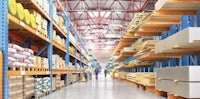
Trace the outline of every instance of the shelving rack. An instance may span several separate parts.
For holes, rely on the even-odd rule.
[[[140,72],[145,73],[150,72],[154,72],[157,68],[156,75],[156,81],[157,85],[155,87],[156,92],[164,92],[168,93],[169,97],[173,96],[174,99],[197,98],[200,96],[192,93],[195,93],[199,83],[198,76],[197,78],[198,73],[193,75],[189,73],[194,73],[193,68],[195,68],[195,70],[199,69],[199,58],[200,60],[199,53],[199,42],[200,38],[199,38],[198,34],[193,34],[199,32],[200,22],[200,13],[199,8],[200,1],[194,0],[158,0],[156,4],[155,9],[149,17],[144,20],[136,30],[132,30],[132,36],[153,36],[155,40],[161,40],[155,44],[155,52],[152,54],[150,54],[143,58],[140,58],[141,61],[151,61],[154,63],[149,68],[142,66],[132,67],[128,68],[118,68],[123,72],[133,72],[135,73]],[[171,86],[169,89],[162,87],[167,85]],[[193,85],[192,81],[196,81],[198,85]],[[179,89],[189,85],[191,86],[189,88]],[[189,76],[195,79],[185,79]],[[191,90],[195,90],[195,92],[191,92]],[[124,58],[120,60],[126,60]],[[183,74],[185,76],[179,76]],[[117,53],[115,50],[114,54]],[[191,89],[194,87],[196,89]],[[115,49],[120,50],[122,49]],[[181,72],[178,71],[181,70]]]
[[[71,43],[70,39],[69,34],[71,30],[72,24],[70,23],[69,12],[63,7],[59,1],[60,0],[56,0],[56,1],[62,10],[62,12],[58,12],[63,14],[64,19],[67,32],[64,32],[53,20],[53,0],[48,0],[49,4],[49,15],[43,11],[43,9],[39,6],[35,0],[29,0],[25,2],[24,3],[29,4],[24,7],[27,8],[31,8],[39,12],[48,22],[48,37],[43,36],[37,31],[33,29],[32,28],[8,13],[8,0],[1,0],[0,3],[0,20],[1,18],[0,27],[0,50],[2,50],[3,56],[3,72],[2,76],[3,80],[2,81],[3,99],[8,99],[8,85],[7,76],[29,75],[49,75],[50,79],[51,87],[51,93],[52,91],[52,79],[53,75],[61,74],[65,75],[65,86],[67,83],[67,75],[70,73],[83,73],[83,71],[79,71],[75,70],[76,71],[60,70],[53,70],[52,67],[52,57],[53,53],[59,54],[59,55],[63,56],[64,59],[68,67],[71,59],[70,55],[71,56],[75,58],[74,59],[76,64],[77,60],[78,60],[81,66],[86,66],[88,65],[86,61],[70,54],[69,53],[69,45],[71,44],[76,48],[77,52],[81,53],[81,56],[84,56],[84,60],[87,60],[87,53],[86,48],[83,48],[85,46],[82,46],[83,51],[85,52],[84,55],[81,49],[80,45],[76,45]],[[27,48],[31,48],[31,46],[35,46],[39,49],[33,49],[37,56],[42,55],[46,55],[49,61],[49,65],[47,70],[37,71],[38,72],[32,71],[12,71],[8,70],[8,42],[11,41],[15,41],[16,39],[20,42],[26,44],[22,44]],[[65,38],[66,48],[63,47],[53,41],[53,36],[52,34],[53,28],[61,34],[58,34]],[[16,29],[25,32],[20,32],[14,31]],[[18,2],[23,3],[23,1],[24,0],[18,0]],[[41,42],[40,44],[36,43],[36,41]],[[83,40],[79,40],[77,41],[81,41]],[[30,39],[33,38],[35,39]]]

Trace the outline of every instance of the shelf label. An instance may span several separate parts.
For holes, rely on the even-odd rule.
[[[40,32],[36,31],[36,35],[39,35],[39,33]]]
[[[25,23],[21,21],[20,22],[19,24],[24,27],[25,25]]]
[[[20,71],[20,75],[25,75],[25,71]]]

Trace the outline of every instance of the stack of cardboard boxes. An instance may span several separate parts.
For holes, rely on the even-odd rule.
[[[48,68],[49,66],[48,59],[47,58],[43,58],[38,56],[34,56],[34,66],[40,68]]]
[[[53,41],[58,43],[59,44],[63,47],[66,48],[65,45],[66,47],[65,40],[66,39],[59,37],[61,36],[57,35],[55,30],[53,30]]]
[[[65,62],[59,55],[55,54],[53,56],[53,64],[52,68],[55,69],[65,69],[66,65]]]

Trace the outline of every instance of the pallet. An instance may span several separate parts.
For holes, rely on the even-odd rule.
[[[34,71],[49,71],[49,69],[48,68],[44,68],[34,67]]]
[[[25,71],[25,67],[23,66],[10,66],[9,65],[8,70],[15,71]]]
[[[167,99],[187,99],[179,96],[173,95],[175,94],[168,93],[167,95]]]
[[[25,71],[34,71],[34,67],[25,67]]]
[[[167,97],[167,93],[163,91],[158,90],[154,90],[154,95],[157,96],[162,96]]]
[[[46,91],[48,92],[44,92],[38,95],[33,96],[33,99],[40,99],[40,98],[48,95],[49,93],[50,95],[50,91]]]

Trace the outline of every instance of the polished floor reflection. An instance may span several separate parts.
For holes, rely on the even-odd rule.
[[[125,83],[121,82],[117,80],[114,80],[109,77],[105,79],[102,74],[101,76],[100,74],[99,80],[94,80],[89,81],[86,83],[82,82],[76,83],[60,90],[53,93],[41,99],[167,99],[163,97],[158,97],[153,95],[153,93],[148,93],[144,91],[134,87],[132,87]]]

